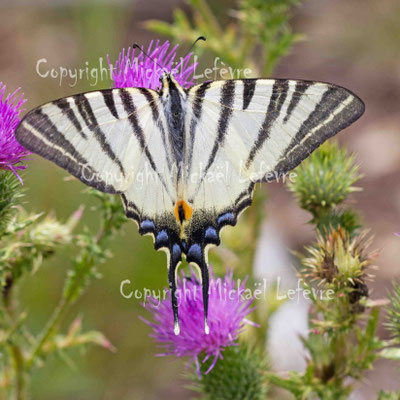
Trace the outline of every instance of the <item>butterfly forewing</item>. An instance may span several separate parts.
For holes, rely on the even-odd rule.
[[[113,89],[86,93],[54,101],[37,108],[27,114],[16,131],[16,137],[26,148],[54,162],[64,168],[84,183],[99,190],[111,193],[125,193],[126,197],[140,214],[152,216],[157,213],[162,213],[174,202],[175,190],[168,169],[168,152],[165,145],[166,142],[163,115],[154,118],[154,109],[159,108],[160,98],[159,93],[145,89]]]
[[[213,137],[214,142],[213,151],[204,154],[202,161],[207,164],[219,162],[222,152],[228,152],[229,156],[242,166],[242,173],[254,181],[268,180],[270,175],[279,175],[287,172],[296,166],[323,142],[349,125],[361,116],[364,110],[364,103],[347,89],[327,83],[287,80],[253,79],[249,80],[218,81],[209,84],[201,97],[201,122],[196,125],[204,126],[209,118],[216,122],[221,134]],[[193,105],[199,102],[196,93],[202,85],[192,87],[189,92],[189,100]],[[192,134],[198,142],[202,139]],[[213,133],[218,130],[214,128]]]

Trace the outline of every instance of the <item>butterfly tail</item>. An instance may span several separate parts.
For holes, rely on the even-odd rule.
[[[202,282],[203,307],[204,309],[204,330],[207,335],[209,334],[209,328],[207,318],[208,320],[208,308],[209,286],[209,271],[207,263],[206,263],[204,255],[203,254],[202,261],[200,267]]]
[[[174,322],[174,331],[175,335],[179,335],[180,333],[179,317],[178,312],[178,304],[176,295],[177,283],[177,269],[181,261],[181,250],[179,244],[174,244],[171,250],[170,260],[169,263],[168,278],[171,297],[172,306]]]
[[[203,303],[204,311],[204,330],[206,334],[209,334],[209,328],[207,319],[208,317],[208,307],[209,285],[209,271],[208,266],[206,260],[205,248],[206,244],[203,243],[202,245],[198,244],[194,244],[190,246],[186,258],[189,263],[194,263],[199,269],[201,274],[202,288]]]

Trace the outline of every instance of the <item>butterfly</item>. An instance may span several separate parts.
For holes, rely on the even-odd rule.
[[[328,83],[280,79],[243,79],[205,82],[186,89],[180,86],[172,73],[163,72],[160,78],[160,91],[141,88],[109,89],[78,94],[53,101],[32,110],[24,117],[16,131],[16,138],[23,146],[62,167],[85,184],[103,192],[121,196],[127,217],[137,222],[140,234],[152,236],[155,248],[166,252],[173,313],[175,335],[180,333],[176,292],[177,284],[177,269],[183,258],[200,270],[204,311],[204,330],[208,334],[208,300],[209,278],[207,253],[210,247],[219,245],[221,230],[228,225],[235,225],[239,216],[251,203],[255,183],[275,180],[293,169],[322,143],[358,119],[364,113],[364,105],[361,99],[347,89]]]

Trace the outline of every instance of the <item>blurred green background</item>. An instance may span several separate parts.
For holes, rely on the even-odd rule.
[[[400,229],[400,89],[400,6],[398,0],[308,0],[295,11],[294,25],[296,31],[306,34],[306,40],[296,45],[292,54],[279,65],[275,77],[307,79],[329,81],[348,87],[361,96],[367,104],[367,113],[356,126],[349,128],[341,138],[355,152],[365,177],[361,184],[365,189],[355,197],[366,224],[376,236],[375,246],[384,249],[378,262],[381,267],[374,289],[374,296],[384,295],[391,279],[400,277],[400,242],[392,234]],[[115,256],[100,268],[103,278],[95,282],[75,306],[65,326],[78,314],[83,315],[83,329],[97,329],[103,332],[118,350],[115,354],[98,347],[89,347],[86,353],[74,353],[75,367],[68,366],[62,358],[53,358],[34,374],[32,398],[41,400],[76,399],[186,399],[193,395],[184,386],[182,361],[155,357],[156,346],[148,336],[150,328],[137,319],[143,313],[138,300],[122,298],[119,291],[121,281],[131,279],[130,289],[160,289],[166,285],[165,255],[154,251],[150,237],[141,238],[134,223],[129,223],[110,247]],[[190,10],[182,1],[109,0],[95,1],[61,0],[57,1],[0,0],[0,80],[6,83],[10,91],[21,86],[27,100],[26,108],[30,109],[45,102],[79,92],[110,87],[110,80],[100,81],[92,87],[93,79],[81,79],[72,87],[73,80],[65,77],[61,86],[58,79],[40,77],[36,71],[38,59],[47,59],[41,70],[67,68],[98,67],[100,56],[106,66],[106,54],[115,59],[121,49],[135,42],[145,44],[157,36],[144,29],[143,22],[149,19],[172,20],[172,12],[177,7]],[[80,226],[96,230],[98,218],[91,210],[94,199],[82,191],[84,186],[75,180],[64,180],[67,174],[52,164],[34,156],[23,176],[26,188],[25,207],[36,212],[54,212],[59,219],[64,220],[81,205],[85,204],[84,217]],[[32,332],[38,332],[57,303],[68,263],[68,249],[50,260],[35,274],[25,278],[20,290],[20,308],[29,311],[28,319]],[[288,247],[298,248],[312,239],[313,233],[306,223],[309,217],[295,206],[293,199],[280,183],[269,186],[268,215],[276,221]],[[217,0],[210,5],[223,22],[236,2]],[[394,371],[382,364],[369,376],[370,382],[390,380]],[[185,44],[181,49],[184,54],[187,48]]]

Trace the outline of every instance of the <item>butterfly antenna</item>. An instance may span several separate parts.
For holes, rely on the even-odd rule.
[[[206,41],[206,38],[203,36],[199,36],[195,41],[187,52],[187,53],[185,57],[189,54],[194,47],[198,41],[203,40],[201,41]]]
[[[166,69],[159,64],[156,60],[143,50],[142,46],[141,48],[137,43],[134,43],[132,46],[132,48],[136,48],[138,49],[147,57],[152,61],[164,71],[167,73],[169,73]]]

